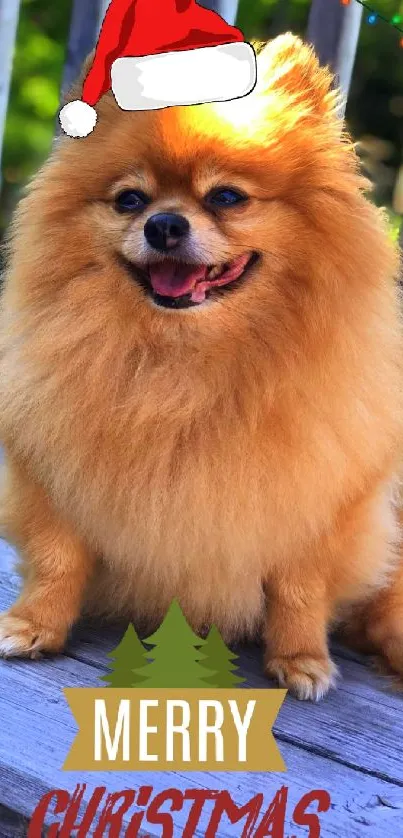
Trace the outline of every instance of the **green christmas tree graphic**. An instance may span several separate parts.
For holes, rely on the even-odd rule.
[[[244,682],[246,680],[235,673],[238,667],[235,663],[239,658],[229,650],[225,644],[217,628],[214,625],[211,629],[203,647],[204,660],[200,665],[214,671],[212,675],[207,675],[206,682],[210,687],[230,688],[235,687]]]
[[[202,666],[200,661],[204,660],[204,653],[198,647],[203,646],[203,641],[192,630],[186,620],[178,602],[174,600],[162,624],[156,632],[144,641],[154,647],[148,654],[152,661],[145,672],[146,679],[143,688],[206,688],[211,685],[207,684],[206,680],[211,673],[207,666]]]
[[[147,657],[147,652],[140,640],[132,624],[130,624],[122,640],[115,650],[107,656],[114,661],[112,670],[109,674],[101,678],[101,680],[107,682],[110,687],[117,687],[122,688],[138,686],[142,686],[145,679],[143,671],[149,664]]]

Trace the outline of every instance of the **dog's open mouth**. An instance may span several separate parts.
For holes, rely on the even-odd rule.
[[[129,262],[130,271],[140,283],[151,295],[154,302],[162,307],[171,308],[186,308],[199,305],[204,302],[215,292],[219,293],[230,288],[238,287],[246,274],[259,258],[258,254],[249,252],[238,257],[231,262],[215,266],[189,264],[182,262],[167,259],[163,261],[149,264],[147,268],[139,268]]]

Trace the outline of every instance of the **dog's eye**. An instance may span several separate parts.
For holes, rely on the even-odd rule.
[[[120,212],[125,213],[135,212],[141,210],[148,205],[149,199],[145,194],[139,191],[129,190],[125,190],[118,195],[115,200],[116,209]]]
[[[221,207],[231,207],[249,200],[246,195],[237,191],[237,190],[229,188],[215,189],[207,195],[206,201],[210,204]]]

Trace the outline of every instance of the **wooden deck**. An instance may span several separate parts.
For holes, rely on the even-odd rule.
[[[75,633],[66,655],[56,659],[37,662],[0,662],[0,838],[17,838],[26,834],[26,821],[45,792],[54,788],[74,789],[78,782],[88,782],[88,796],[95,787],[105,784],[110,792],[152,783],[155,789],[201,787],[230,790],[237,804],[245,803],[260,790],[268,802],[281,785],[289,786],[291,802],[296,802],[306,791],[325,788],[332,797],[332,809],[322,816],[322,835],[326,838],[352,838],[358,836],[398,838],[403,835],[403,696],[390,692],[387,681],[372,672],[367,661],[341,648],[333,648],[343,679],[338,687],[321,704],[301,703],[288,696],[276,724],[275,734],[288,768],[288,774],[178,774],[98,773],[86,776],[60,770],[75,734],[75,725],[61,690],[67,686],[100,686],[99,677],[107,668],[106,654],[116,645],[122,632],[82,626]],[[14,553],[5,542],[0,541],[0,610],[7,608],[15,598],[19,580],[12,569]],[[241,649],[242,670],[250,687],[268,686],[261,674],[261,653],[256,647]],[[288,835],[307,837],[308,829],[289,826]],[[177,815],[176,835],[180,836],[187,816],[185,812]],[[219,838],[239,834],[233,827],[222,825]],[[162,833],[157,829],[146,834],[158,836]],[[202,826],[195,835],[205,835]]]

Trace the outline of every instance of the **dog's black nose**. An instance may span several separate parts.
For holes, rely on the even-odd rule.
[[[165,213],[161,213],[153,216],[149,219],[145,225],[144,231],[147,242],[155,249],[162,252],[171,250],[178,246],[184,237],[189,233],[190,225],[187,219],[183,216],[177,214]]]

